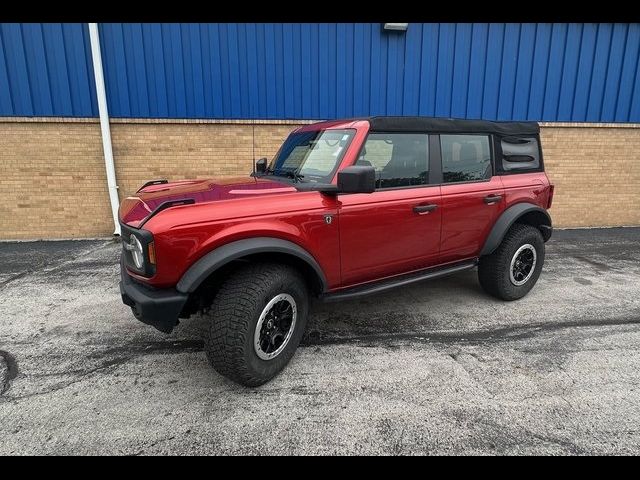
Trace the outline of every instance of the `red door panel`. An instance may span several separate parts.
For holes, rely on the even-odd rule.
[[[474,257],[478,255],[493,225],[505,207],[505,198],[503,185],[500,177],[496,176],[487,181],[452,184],[445,184],[441,186],[442,198],[442,230],[440,256],[439,263],[447,263]],[[488,204],[484,199],[491,196],[497,196],[502,197],[497,201]]]
[[[441,215],[440,186],[427,186],[423,187],[379,191],[369,194],[342,195],[338,197],[340,204],[339,209],[341,264],[343,286],[348,286],[427,267],[436,264],[439,253]],[[415,212],[413,207],[423,207],[436,204],[436,208],[419,208]]]

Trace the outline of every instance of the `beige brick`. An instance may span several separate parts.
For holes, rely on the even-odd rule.
[[[640,128],[625,128],[620,126],[604,127],[572,127],[547,125],[541,128],[541,134],[545,164],[548,175],[555,186],[554,204],[550,212],[556,226],[564,227],[617,226],[640,225]]]

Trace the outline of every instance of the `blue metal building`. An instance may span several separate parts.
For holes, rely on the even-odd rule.
[[[375,115],[427,115],[495,119],[586,122],[640,122],[640,24],[409,24],[406,32],[385,31],[380,24],[100,24],[100,36],[109,111],[112,117],[256,119],[315,119]],[[0,116],[41,116],[94,117],[98,115],[87,24],[0,24]]]

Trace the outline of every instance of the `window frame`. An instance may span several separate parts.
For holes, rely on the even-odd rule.
[[[440,160],[440,171],[441,175],[440,180],[441,181],[440,186],[490,182],[493,177],[497,175],[496,170],[496,164],[495,160],[497,157],[495,149],[496,136],[490,133],[478,132],[459,132],[451,133],[447,132],[445,133],[439,132],[441,133],[433,134],[437,136],[438,153]],[[441,148],[441,135],[445,135],[484,136],[488,138],[489,150],[490,155],[491,175],[487,178],[461,181],[451,182],[444,182],[443,165],[444,161],[442,157]]]
[[[349,142],[340,154],[340,158],[336,162],[332,170],[324,177],[330,182],[335,179],[347,153],[352,146],[357,134],[357,129],[349,127],[350,128],[330,128],[318,129],[317,132],[338,131],[351,131]],[[269,168],[276,157],[280,154],[281,150],[289,136],[297,132],[291,132],[268,163],[267,166]],[[278,176],[278,181],[286,181],[295,185],[295,180],[287,177]],[[321,182],[302,182],[305,183],[323,183]],[[268,178],[270,176],[262,174],[261,176]]]
[[[433,181],[434,179],[442,179],[441,161],[433,161],[440,159],[433,156],[434,149],[433,140],[433,136],[430,132],[418,131],[369,131],[358,149],[354,162],[352,166],[356,165],[362,151],[365,147],[367,141],[372,134],[401,135],[406,134],[423,135],[427,137],[427,159],[428,175],[427,182],[423,184],[394,187],[376,188],[375,192],[382,191],[387,191],[424,188],[439,186],[440,184]],[[439,147],[438,152],[439,155]]]
[[[428,160],[429,174],[428,183],[421,185],[415,185],[398,187],[376,188],[375,192],[435,187],[435,186],[460,185],[475,183],[487,183],[491,181],[494,176],[507,175],[514,173],[529,173],[524,171],[512,172],[502,172],[497,169],[497,159],[502,153],[500,145],[501,137],[492,133],[478,132],[457,132],[453,133],[447,132],[403,131],[375,131],[368,133],[358,150],[353,165],[356,165],[358,159],[363,149],[370,134],[401,134],[405,133],[418,134],[423,134],[428,136]],[[443,173],[443,162],[441,150],[440,135],[467,135],[484,136],[488,137],[489,141],[491,172],[491,176],[483,179],[453,182],[444,182]],[[540,171],[544,171],[541,144],[537,135],[540,152]]]

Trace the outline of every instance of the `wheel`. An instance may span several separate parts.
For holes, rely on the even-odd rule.
[[[483,289],[492,296],[509,301],[524,297],[533,287],[537,281],[543,267],[545,252],[544,240],[540,231],[533,226],[522,224],[514,224],[507,233],[499,246],[492,254],[481,257],[478,269],[478,278]]]
[[[208,313],[209,325],[205,338],[205,350],[210,363],[217,372],[238,383],[251,387],[262,385],[277,375],[288,363],[294,354],[305,330],[309,307],[309,296],[306,282],[297,270],[287,265],[262,263],[244,265],[232,274],[221,286]]]

